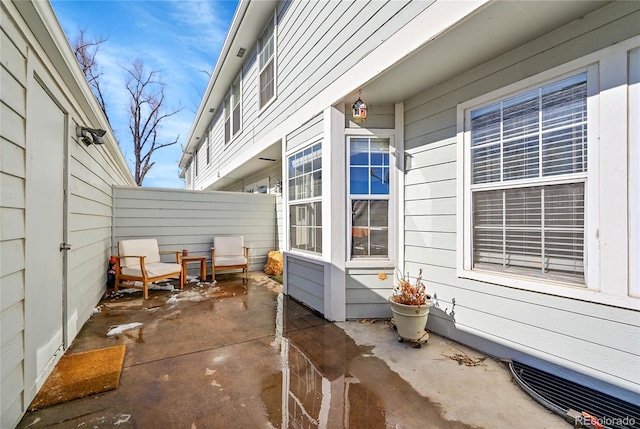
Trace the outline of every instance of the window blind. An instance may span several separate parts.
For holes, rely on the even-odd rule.
[[[581,283],[584,279],[584,183],[576,183],[538,187],[483,191],[474,193],[473,209],[473,227],[474,266],[481,268],[490,264],[497,265],[508,271],[527,271],[536,276],[549,277],[565,277]]]
[[[584,209],[587,160],[587,98],[586,73],[577,75],[476,110],[471,112],[471,184],[473,215],[473,268],[507,271],[547,278],[556,278],[584,284]],[[545,183],[536,183],[543,178]]]

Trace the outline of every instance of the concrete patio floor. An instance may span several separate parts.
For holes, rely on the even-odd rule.
[[[68,428],[256,428],[570,428],[569,424],[536,403],[513,383],[507,366],[489,357],[476,366],[466,366],[447,356],[462,354],[474,359],[484,357],[477,352],[432,334],[428,343],[419,350],[400,342],[388,322],[361,321],[330,323],[282,294],[282,286],[261,273],[251,273],[248,283],[233,275],[219,276],[216,285],[191,283],[182,291],[151,291],[149,300],[143,300],[140,292],[103,298],[98,307],[99,311],[84,326],[67,353],[74,353],[123,344],[127,347],[118,389],[27,413],[17,428],[61,427]],[[106,336],[110,328],[134,322],[143,325],[114,336]]]

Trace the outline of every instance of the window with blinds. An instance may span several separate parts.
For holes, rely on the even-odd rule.
[[[587,166],[587,73],[583,73],[472,111],[470,115],[471,131],[471,180],[473,236],[473,268],[495,270],[584,284],[584,243],[585,193]]]

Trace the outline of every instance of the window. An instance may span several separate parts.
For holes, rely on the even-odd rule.
[[[390,185],[389,138],[349,137],[349,206],[351,210],[351,258],[389,258],[389,214],[390,206],[389,195]]]
[[[223,108],[224,114],[224,126],[225,144],[229,142],[233,136],[239,133],[241,126],[241,77],[239,74],[224,100]]]
[[[288,193],[290,225],[290,248],[318,253],[322,253],[322,176],[321,143],[317,143],[288,157]]]
[[[231,103],[231,91],[226,97],[225,96],[223,109],[224,111],[224,126],[225,144],[229,142],[231,138],[231,111],[230,107]]]
[[[584,255],[585,251],[585,197],[587,181],[587,73],[581,73],[491,104],[465,110],[467,136],[464,149],[470,169],[465,190],[470,206],[470,255],[464,260],[470,260],[471,270],[484,270],[585,285]]]
[[[630,276],[629,283],[631,296],[640,297],[640,121],[636,120],[630,122],[629,149],[629,197],[630,247],[630,255],[629,260]],[[629,55],[629,118],[640,118],[640,47],[631,51]]]
[[[232,87],[232,132],[234,136],[240,131],[241,125],[241,80],[239,75]]]
[[[260,38],[258,42],[259,72],[259,108],[261,109],[275,96],[275,20],[272,18]]]

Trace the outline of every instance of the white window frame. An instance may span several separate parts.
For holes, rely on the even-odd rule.
[[[189,164],[185,171],[185,187],[186,189],[190,189],[192,185],[191,180],[191,164]]]
[[[242,72],[240,72],[232,84],[231,89],[231,101],[230,105],[231,113],[231,138],[233,139],[242,132],[242,95],[243,89]],[[239,110],[239,114],[236,122],[234,112],[236,105]],[[237,85],[239,94],[235,94],[236,83]],[[238,129],[234,132],[235,125],[238,125]]]
[[[323,152],[325,149],[325,145],[321,138],[312,139],[309,143],[302,146],[298,146],[285,155],[285,166],[286,176],[283,186],[286,190],[286,210],[285,215],[287,219],[287,247],[288,251],[305,255],[322,256],[323,251],[319,252],[300,248],[292,246],[291,233],[291,220],[290,213],[292,206],[297,206],[310,203],[319,203],[323,206],[323,210],[325,209],[323,201],[324,190],[322,176],[320,180],[321,195],[307,198],[296,199],[292,199],[292,195],[289,191],[289,181],[291,178],[289,172],[289,162],[290,158],[315,146],[320,144],[320,155],[319,157],[321,164],[323,160]],[[323,218],[319,218],[321,234],[325,234],[323,227]],[[320,169],[321,175],[323,174],[324,166],[322,163]],[[322,247],[322,235],[319,243],[315,244]],[[317,226],[311,225],[315,228]]]
[[[258,40],[257,59],[256,58],[258,69],[257,84],[258,110],[259,114],[270,106],[274,102],[277,97],[277,28],[278,30],[277,21],[277,15],[274,9],[273,16],[261,34]],[[273,62],[273,96],[262,105],[261,104],[261,95],[262,89],[260,80],[262,73],[271,62]],[[265,33],[269,28],[270,25],[273,30],[272,38],[273,40],[273,52],[270,57],[270,61],[267,61],[265,65],[261,66],[260,61],[260,57],[263,50],[263,43],[262,39]]]
[[[347,246],[346,251],[347,267],[351,268],[356,267],[361,267],[387,265],[396,260],[396,234],[397,232],[395,228],[399,194],[397,187],[397,170],[395,167],[397,164],[396,157],[395,130],[388,130],[380,129],[374,130],[360,129],[346,130],[345,140],[346,148],[346,213],[347,223],[346,240]],[[350,182],[350,151],[351,147],[350,140],[354,138],[362,138],[360,137],[372,138],[389,139],[389,193],[388,198],[378,198],[374,196],[369,196],[360,198],[360,194],[351,195]],[[388,254],[384,256],[353,257],[352,252],[352,199],[386,199],[388,203]]]
[[[198,177],[199,172],[198,165],[198,154],[199,150],[197,148],[194,153],[194,178]]]
[[[629,55],[629,118],[635,118],[635,122],[631,119],[629,126],[629,139],[628,143],[629,157],[629,179],[628,183],[629,189],[629,211],[628,216],[629,228],[629,294],[634,297],[640,297],[640,118],[640,47],[632,50]]]
[[[599,272],[598,234],[597,229],[599,222],[599,192],[598,188],[599,164],[598,158],[599,148],[599,70],[596,53],[571,62],[499,89],[461,104],[457,108],[458,189],[457,206],[458,219],[457,256],[457,277],[516,288],[553,294],[593,300],[593,293],[597,291]],[[585,187],[585,223],[584,244],[585,286],[579,286],[574,283],[544,279],[508,273],[472,269],[473,253],[473,236],[471,191],[470,132],[468,121],[469,113],[475,109],[586,71],[587,75],[587,106],[588,162]]]
[[[222,107],[223,113],[223,136],[225,145],[231,143],[237,135],[239,135],[242,131],[242,73],[239,73],[231,85],[223,101]],[[239,123],[238,130],[234,132],[234,128],[236,124],[234,113],[234,108],[237,104],[239,111],[239,117],[237,122]],[[235,94],[235,89],[237,83],[238,85],[240,94]],[[229,129],[227,135],[227,124]]]

